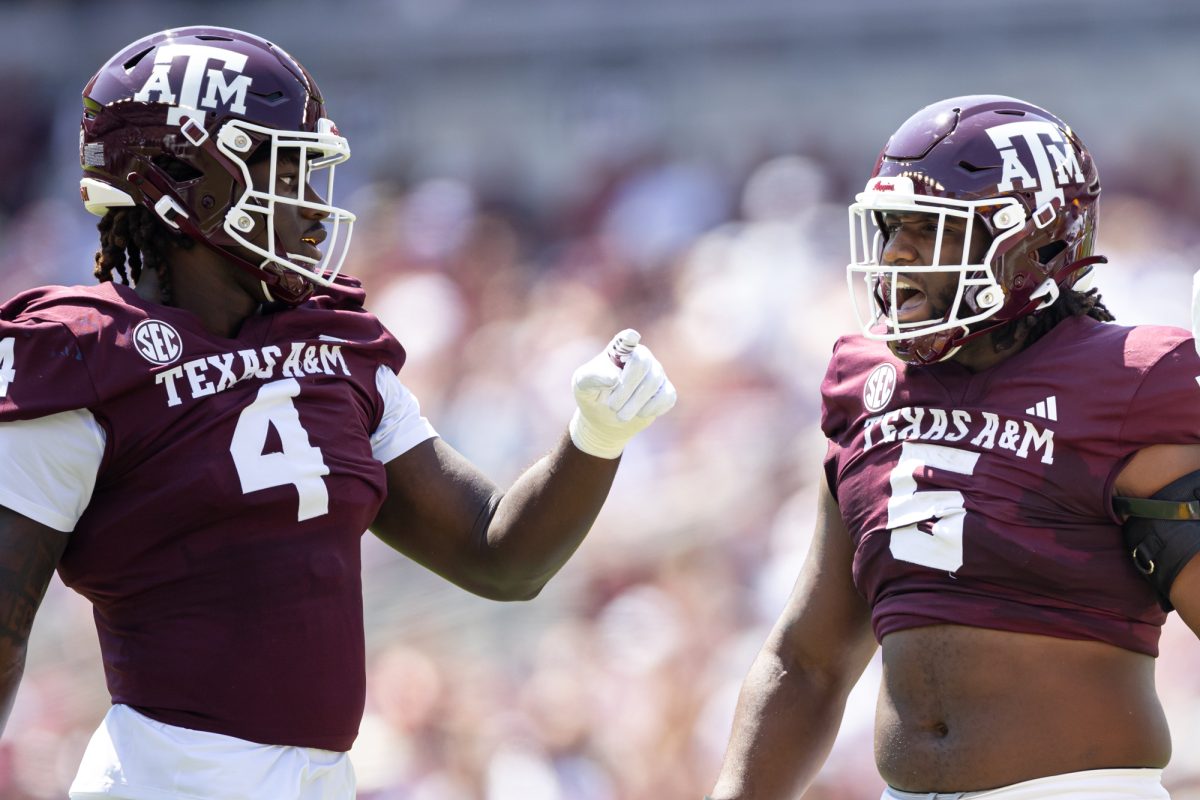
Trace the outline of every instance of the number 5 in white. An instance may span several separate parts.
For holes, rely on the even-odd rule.
[[[328,491],[322,477],[330,472],[319,449],[311,445],[293,402],[300,391],[300,384],[294,379],[285,379],[262,385],[254,402],[240,414],[229,449],[245,493],[288,484],[296,486],[299,497],[298,522],[326,514],[328,510]],[[283,452],[263,453],[271,426],[279,433]]]
[[[963,528],[965,513],[963,494],[949,490],[918,491],[914,474],[924,466],[966,475],[972,475],[980,454],[940,445],[904,441],[901,448],[900,461],[890,474],[891,494],[888,504],[887,526],[891,530],[890,551],[896,559],[950,572],[956,571],[963,563]],[[934,520],[930,533],[920,530],[917,523]]]
[[[15,338],[8,338],[0,339],[0,397],[6,397],[10,383],[15,380]]]

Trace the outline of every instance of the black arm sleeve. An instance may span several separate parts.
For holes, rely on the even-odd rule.
[[[1200,550],[1200,470],[1179,478],[1148,499],[1114,497],[1114,507],[1119,514],[1128,516],[1123,527],[1124,539],[1135,565],[1155,589],[1161,606],[1168,611],[1174,609],[1169,600],[1170,589],[1179,573]]]

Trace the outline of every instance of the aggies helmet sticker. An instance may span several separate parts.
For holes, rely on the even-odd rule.
[[[187,134],[188,120],[207,138],[207,133],[202,130],[207,119],[204,109],[215,110],[226,104],[236,114],[246,114],[246,97],[251,85],[251,76],[243,74],[248,60],[247,55],[218,47],[192,44],[164,44],[157,49],[151,74],[144,85],[134,96],[134,101],[166,103],[174,106],[168,111],[167,124],[182,126]],[[186,61],[181,84],[171,85],[171,71],[178,59]],[[226,77],[226,71],[236,73],[232,80]]]
[[[897,378],[896,368],[893,364],[885,362],[880,364],[874,368],[868,377],[863,390],[863,402],[868,411],[875,413],[886,407],[892,398]]]
[[[1062,186],[1085,184],[1083,170],[1072,143],[1067,140],[1058,126],[1046,121],[1029,120],[1008,123],[988,128],[987,133],[1002,157],[1002,176],[995,190],[999,193],[1014,192],[1014,186],[1021,191],[1034,190],[1034,206],[1039,212],[1055,199],[1061,204],[1066,201]],[[1036,177],[1018,154],[1017,141],[1022,141],[1029,152]],[[1050,220],[1037,219],[1038,228],[1044,227]]]
[[[182,353],[181,338],[175,329],[167,323],[159,320],[147,319],[139,323],[133,330],[133,342],[139,354],[153,365],[163,366],[176,361]]]

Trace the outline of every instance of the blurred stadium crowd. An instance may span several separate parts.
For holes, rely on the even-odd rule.
[[[466,113],[422,120],[430,136],[381,118],[378,93],[353,89],[354,77],[286,27],[264,29],[227,13],[213,20],[275,37],[312,69],[357,153],[340,174],[339,202],[360,214],[346,271],[365,280],[371,306],[406,346],[410,359],[401,375],[441,435],[504,485],[562,434],[571,409],[569,373],[622,326],[638,327],[679,387],[680,405],[629,447],[608,506],[577,556],[533,603],[502,606],[468,596],[364,536],[364,597],[371,650],[367,715],[354,754],[363,800],[652,800],[699,797],[715,777],[741,679],[783,603],[807,547],[822,453],[818,388],[833,340],[856,329],[846,292],[847,204],[865,179],[879,146],[904,116],[926,102],[974,89],[1019,94],[1072,120],[1097,157],[1104,186],[1099,249],[1112,259],[1096,281],[1120,321],[1187,325],[1191,274],[1200,261],[1200,156],[1191,127],[1161,124],[1139,113],[1155,103],[1175,110],[1165,123],[1200,116],[1155,69],[1179,82],[1197,60],[1191,45],[1157,49],[1157,62],[1119,80],[1155,95],[1128,97],[1130,114],[1112,100],[1118,65],[1090,77],[1046,82],[1042,63],[1000,79],[985,71],[939,74],[935,58],[913,65],[928,80],[887,94],[877,108],[858,90],[876,79],[861,62],[851,84],[838,87],[815,60],[784,94],[770,60],[752,47],[721,50],[719,58],[762,82],[744,84],[744,126],[728,92],[717,105],[702,102],[704,81],[664,99],[660,64],[633,59],[595,68],[569,109],[538,109],[524,87],[489,102],[514,107],[500,118]],[[51,85],[5,73],[6,105],[33,109],[0,127],[0,296],[46,282],[89,283],[95,222],[72,200],[77,89],[108,52],[156,26],[144,22]],[[81,752],[107,704],[89,609],[56,579],[36,622],[29,668],[0,751],[0,797],[22,800],[63,797]],[[1174,619],[1164,633],[1158,678],[1177,747],[1166,781],[1177,800],[1200,797],[1200,644]],[[871,798],[883,788],[870,761],[876,663],[853,694],[837,746],[809,799]],[[488,61],[450,64],[446,80],[464,88],[497,67]],[[816,108],[846,107],[845,114],[761,111],[803,103],[808,92]],[[1095,41],[1129,22],[1114,11],[1096,27]],[[1033,58],[1040,39],[1004,39]],[[1061,53],[1049,61],[1065,74],[1080,65]],[[161,27],[196,21],[196,5],[185,19],[161,16]],[[1194,42],[1194,16],[1179,40]]]

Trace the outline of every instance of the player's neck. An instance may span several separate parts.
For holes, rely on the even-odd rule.
[[[1027,343],[1029,329],[1024,326],[1017,326],[1011,338],[998,341],[997,333],[986,334],[964,345],[955,355],[952,360],[975,374],[995,367],[1023,350]]]
[[[235,337],[244,321],[258,311],[260,303],[239,280],[242,272],[206,249],[195,248],[191,250],[179,250],[172,254],[169,263],[169,294],[171,305],[190,312],[198,318],[204,328],[214,335],[229,338]],[[139,280],[137,290],[144,299],[162,303],[166,298],[157,278],[153,276],[150,280]]]

